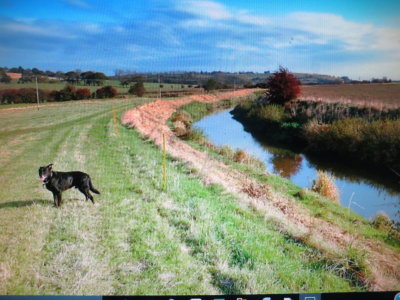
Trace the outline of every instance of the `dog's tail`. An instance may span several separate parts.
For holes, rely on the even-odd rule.
[[[100,194],[100,193],[93,185],[90,179],[89,181],[89,185],[90,189],[93,193]]]

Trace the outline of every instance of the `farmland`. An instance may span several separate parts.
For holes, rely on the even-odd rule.
[[[386,107],[396,108],[400,107],[400,83],[390,83],[386,84],[352,84],[330,85],[320,85],[302,86],[302,92],[299,100],[302,100],[349,103],[365,106]]]

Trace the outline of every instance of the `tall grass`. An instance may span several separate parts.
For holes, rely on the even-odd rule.
[[[346,160],[352,160],[359,163],[365,163],[373,167],[400,169],[400,109],[379,109],[372,107],[361,107],[340,103],[331,103],[298,101],[292,103],[284,108],[270,105],[262,105],[256,102],[251,102],[238,105],[233,112],[235,117],[255,131],[265,134],[271,141],[281,144],[301,146],[300,150],[318,153],[328,153]]]
[[[340,198],[339,191],[334,181],[334,177],[329,175],[328,173],[320,170],[317,170],[317,177],[314,181],[311,189],[324,197],[338,203]]]
[[[304,136],[307,142],[308,148],[313,151],[320,151],[334,153],[340,156],[359,160],[369,164],[384,167],[400,168],[400,119],[369,122],[363,119],[345,119],[335,121],[331,124],[319,124],[314,121],[308,122],[304,127]]]

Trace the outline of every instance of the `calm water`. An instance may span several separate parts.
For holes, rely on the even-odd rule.
[[[314,179],[316,178],[316,169],[325,170],[336,177],[336,184],[340,191],[342,205],[350,208],[368,219],[372,219],[379,211],[383,211],[395,221],[400,221],[400,184],[396,175],[388,173],[384,176],[360,170],[349,170],[348,166],[327,160],[323,161],[318,161],[314,158],[308,157],[300,153],[295,153],[289,150],[270,146],[267,141],[255,137],[250,133],[245,131],[243,125],[239,122],[233,119],[229,109],[206,117],[195,123],[195,127],[202,130],[213,143],[218,146],[229,145],[234,149],[238,148],[242,149],[264,161],[269,172],[278,174],[289,179],[299,186],[305,188],[310,188]]]

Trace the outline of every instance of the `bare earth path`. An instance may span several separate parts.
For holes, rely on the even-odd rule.
[[[123,123],[135,128],[143,135],[153,140],[157,145],[162,146],[164,133],[166,137],[166,147],[169,154],[190,163],[199,170],[205,183],[219,184],[228,191],[236,195],[239,200],[263,213],[266,219],[273,218],[282,224],[283,229],[302,240],[307,240],[308,243],[322,251],[331,255],[340,256],[344,255],[349,246],[367,252],[366,260],[369,265],[371,272],[367,277],[361,276],[368,285],[369,289],[377,291],[394,290],[400,289],[400,254],[392,250],[381,242],[369,240],[359,236],[354,236],[344,229],[324,220],[314,217],[302,206],[294,200],[276,193],[268,186],[250,178],[245,174],[233,169],[221,162],[210,157],[206,153],[196,150],[175,136],[167,125],[167,120],[180,106],[195,101],[210,103],[234,97],[241,97],[251,94],[255,90],[243,90],[215,95],[197,95],[175,100],[158,100],[127,111],[123,117]],[[254,190],[258,191],[256,196],[245,193],[246,187],[250,187]]]

